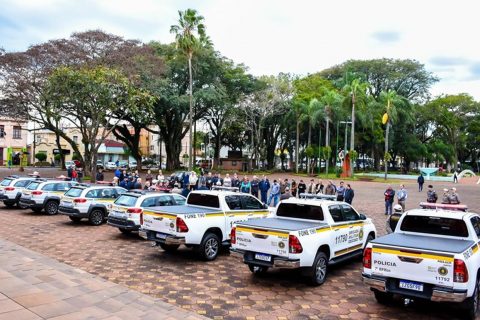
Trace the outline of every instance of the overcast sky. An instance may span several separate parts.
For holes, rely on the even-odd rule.
[[[480,45],[478,33],[480,29],[480,2],[475,0],[468,1],[390,0],[285,1],[281,0],[205,0],[199,1],[149,0],[0,0],[0,46],[9,51],[24,50],[30,45],[56,38],[68,37],[72,32],[99,29],[125,37],[144,41],[157,40],[170,43],[175,39],[169,32],[170,26],[176,23],[179,9],[195,8],[204,16],[208,34],[219,52],[237,62],[246,64],[255,75],[289,72],[297,74],[313,73],[350,59],[393,58],[408,58],[418,60],[442,80],[431,89],[433,95],[444,93],[454,94],[466,91],[480,101]]]

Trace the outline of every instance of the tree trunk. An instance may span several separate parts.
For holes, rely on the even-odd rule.
[[[300,124],[299,120],[297,120],[296,127],[296,139],[295,156],[295,168],[297,175],[298,173],[299,163],[299,128]]]
[[[384,161],[384,171],[385,171],[384,175],[384,179],[387,180],[388,168],[388,161],[386,158],[389,146],[389,130],[390,124],[388,120],[386,126],[385,140],[385,144]]]
[[[311,145],[311,124],[309,123],[308,140],[308,147],[312,146]],[[307,156],[307,173],[310,174],[310,157]]]
[[[60,141],[60,137],[56,132],[56,144],[58,149],[60,153],[60,167],[63,171],[64,170],[66,169],[65,164],[65,156],[62,149]]]
[[[193,90],[192,69],[192,65],[191,61],[192,59],[192,55],[193,54],[189,53],[188,61],[189,71],[189,101],[190,105],[189,112],[189,139],[190,143],[189,150],[189,165],[188,170],[191,171],[193,167],[193,127],[192,129],[193,123]]]

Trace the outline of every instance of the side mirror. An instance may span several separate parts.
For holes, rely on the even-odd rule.
[[[359,216],[360,216],[360,220],[365,220],[368,218],[364,215],[366,214],[360,213]]]

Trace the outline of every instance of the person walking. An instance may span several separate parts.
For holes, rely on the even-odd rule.
[[[251,184],[247,177],[245,175],[244,177],[240,187],[240,191],[243,193],[251,193]]]
[[[344,201],[349,204],[353,204],[352,203],[354,196],[354,190],[352,189],[350,184],[347,184],[345,189],[344,196]]]
[[[405,205],[408,194],[403,184],[400,185],[400,190],[397,191],[397,200],[398,204],[402,207],[403,212],[405,212]]]
[[[425,181],[422,173],[420,173],[419,177],[417,179],[418,187],[420,193],[423,189],[423,187],[424,181]]]
[[[434,190],[432,185],[428,185],[427,196],[427,202],[432,203],[436,203],[438,199],[438,196],[435,190]]]
[[[254,175],[251,182],[251,194],[254,196],[258,198],[259,186],[259,181],[257,176],[255,175]]]
[[[100,168],[96,174],[96,181],[104,181],[104,177],[103,170]]]
[[[395,192],[390,185],[389,185],[384,193],[385,201],[385,215],[391,215],[392,213],[392,206],[394,201],[395,193]]]
[[[344,183],[345,182],[341,181],[339,186],[336,191],[337,199],[335,200],[340,201],[344,201],[344,194],[345,190]]]
[[[458,177],[457,172],[455,169],[453,177],[453,181],[455,184],[458,183]]]
[[[298,195],[299,197],[306,192],[307,187],[303,180],[304,179],[301,179],[298,185]]]
[[[261,199],[262,203],[266,204],[267,202],[267,198],[268,190],[270,189],[270,185],[269,180],[265,177],[267,176],[263,175],[262,179],[259,183],[259,188],[261,196]]]
[[[277,181],[278,180],[274,180],[270,193],[270,195],[267,204],[270,206],[272,199],[274,202],[274,207],[276,207],[278,203],[279,199],[280,191],[280,186]]]

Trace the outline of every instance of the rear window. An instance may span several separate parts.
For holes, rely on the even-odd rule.
[[[277,216],[295,218],[313,220],[323,221],[324,219],[323,211],[321,206],[315,206],[303,204],[287,203],[281,203],[278,208],[276,214]]]
[[[4,178],[0,184],[2,186],[9,186],[12,181],[13,181],[12,179],[8,179],[6,178],[5,180]]]
[[[134,196],[128,195],[121,195],[114,203],[114,204],[122,206],[130,207],[134,207],[138,198]]]
[[[187,200],[187,204],[192,205],[203,206],[207,207],[218,208],[220,207],[219,202],[219,200],[217,196],[205,194],[195,193],[190,193]]]
[[[26,189],[29,190],[36,190],[41,183],[42,182],[31,182],[27,187]]]
[[[468,230],[466,225],[464,221],[460,219],[444,218],[439,217],[421,216],[412,216],[409,215],[405,216],[401,225],[400,230],[410,232],[429,234],[450,236],[461,237],[468,237]]]
[[[76,188],[74,187],[70,189],[65,193],[65,196],[75,197],[79,197],[84,189],[82,188]]]
[[[19,187],[21,188],[26,186],[32,181],[30,180],[19,180],[21,181],[17,181],[14,185],[15,187]]]

